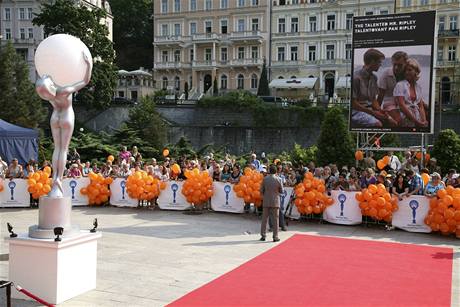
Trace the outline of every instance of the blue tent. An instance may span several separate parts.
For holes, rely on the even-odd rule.
[[[0,155],[4,161],[10,162],[13,158],[17,158],[20,164],[24,165],[26,163],[31,159],[38,160],[38,143],[39,133],[37,130],[20,127],[9,123],[0,119]]]

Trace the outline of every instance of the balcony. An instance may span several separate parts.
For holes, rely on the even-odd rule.
[[[175,62],[158,62],[154,64],[154,69],[174,69],[189,68],[190,66],[191,65],[187,63]]]
[[[301,35],[301,32],[276,32],[278,33],[273,33],[273,37],[276,38],[281,37],[279,38],[290,37],[296,37]],[[303,31],[302,34],[304,33]]]
[[[214,67],[216,67],[217,64],[216,61],[209,60],[211,61],[193,61],[192,63],[192,67],[196,69],[210,69]]]
[[[446,29],[444,30],[439,30],[438,33],[438,38],[458,38],[460,33],[459,29],[448,30]]]
[[[200,34],[196,34],[192,35],[192,39],[194,43],[209,43],[218,42],[220,38],[220,35],[216,33],[204,33]]]
[[[17,44],[22,44],[31,45],[35,44],[35,39],[31,38],[14,38],[14,43]]]
[[[302,61],[293,61],[288,60],[284,61],[273,61],[272,63],[272,67],[297,67],[304,64]]]
[[[437,60],[437,68],[451,68],[460,67],[460,62],[457,60],[450,61],[448,60]]]
[[[230,61],[230,65],[233,66],[259,66],[263,64],[263,60],[258,58],[253,58],[255,59],[250,58],[248,59],[235,59]]]
[[[260,31],[256,30],[258,31],[249,31],[233,32],[231,33],[230,40],[235,41],[257,41],[261,42],[263,39],[263,37]]]
[[[177,35],[174,35],[170,36],[156,36],[154,40],[154,44],[160,45],[158,44],[165,45],[177,45],[181,44],[190,39],[190,37],[186,36]]]

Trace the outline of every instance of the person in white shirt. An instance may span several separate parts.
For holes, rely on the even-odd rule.
[[[402,165],[398,157],[394,155],[393,151],[389,151],[388,154],[388,155],[390,158],[388,165],[392,170],[396,171],[400,170]]]

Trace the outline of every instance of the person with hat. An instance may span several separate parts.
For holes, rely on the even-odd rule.
[[[73,163],[70,168],[70,169],[67,174],[67,177],[70,178],[80,178],[82,175],[77,163]]]
[[[445,185],[444,182],[442,182],[440,174],[436,172],[435,172],[431,174],[431,179],[426,186],[424,191],[424,195],[428,197],[436,197],[438,190],[445,189]]]

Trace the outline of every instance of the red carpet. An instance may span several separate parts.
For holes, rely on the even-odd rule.
[[[174,302],[169,306],[390,306],[451,306],[452,267],[453,249],[404,244],[300,235],[295,235],[290,239]]]

